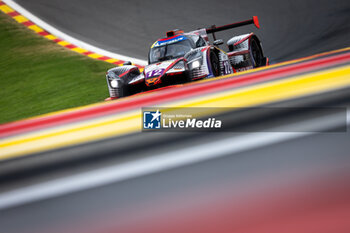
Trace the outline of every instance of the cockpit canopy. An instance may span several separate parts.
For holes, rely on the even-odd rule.
[[[149,55],[149,64],[160,62],[177,58],[182,57],[194,47],[194,46],[191,40],[190,40],[186,37],[182,35],[180,36],[174,36],[169,38],[161,39],[154,43],[150,50]]]
[[[171,37],[158,40],[152,46],[149,53],[149,64],[160,62],[177,58],[182,57],[193,48],[204,46],[206,45],[205,41],[200,36],[196,35],[176,35]]]

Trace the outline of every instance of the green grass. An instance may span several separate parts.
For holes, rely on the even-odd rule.
[[[108,91],[105,79],[105,73],[107,69],[113,67],[113,65],[101,61],[95,60],[71,51],[60,46],[36,34],[30,30],[16,22],[8,16],[0,12],[0,119],[0,123],[8,122],[64,109],[85,105],[102,101],[108,96]]]

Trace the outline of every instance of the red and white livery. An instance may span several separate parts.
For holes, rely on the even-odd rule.
[[[236,36],[227,41],[227,52],[223,51],[219,46],[225,43],[220,39],[216,39],[216,32],[250,24],[254,24],[258,28],[260,28],[258,19],[255,15],[252,19],[222,26],[214,26],[189,32],[185,32],[177,29],[167,32],[165,37],[158,40],[152,44],[148,56],[148,64],[141,73],[137,66],[133,66],[129,61],[122,66],[113,68],[107,71],[106,79],[110,95],[110,99],[118,98],[145,91],[173,84],[188,82],[200,79],[215,77],[258,67],[268,65],[268,59],[264,56],[260,40],[253,33]],[[208,34],[212,34],[214,39],[213,45],[209,43]]]

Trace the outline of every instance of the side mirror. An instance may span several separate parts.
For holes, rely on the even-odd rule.
[[[213,43],[213,45],[218,46],[223,44],[224,43],[222,39],[217,39],[219,40],[215,40]]]
[[[125,61],[127,62],[123,63],[124,67],[126,65],[132,65],[131,61]]]

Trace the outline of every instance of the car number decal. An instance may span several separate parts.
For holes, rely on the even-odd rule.
[[[146,78],[155,77],[153,76],[158,76],[162,75],[165,69],[161,68],[163,69],[158,69],[152,70],[146,73]]]
[[[223,61],[224,73],[224,75],[232,73],[232,70],[230,69],[232,69],[230,65],[229,61],[225,60],[227,61]]]

